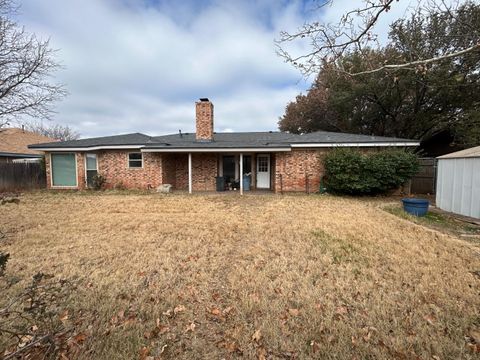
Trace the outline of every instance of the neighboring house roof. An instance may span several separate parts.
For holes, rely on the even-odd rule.
[[[225,149],[242,149],[289,150],[293,147],[323,147],[346,146],[418,146],[419,142],[415,140],[330,132],[321,131],[302,135],[271,131],[273,132],[254,132],[214,133],[214,141],[197,141],[194,133],[173,134],[153,137],[138,133],[61,142],[36,144],[29,148],[49,151],[74,150],[72,149],[84,150],[140,148],[144,151],[157,151],[161,152],[176,151],[217,151]]]
[[[475,147],[447,154],[436,158],[439,159],[446,159],[461,158],[465,158],[480,157],[480,146],[476,146],[478,147]]]
[[[29,147],[28,145],[48,142],[51,143],[56,143],[55,139],[32,132],[17,128],[4,128],[0,130],[0,156],[7,157],[41,157],[42,152]]]
[[[40,158],[43,156],[40,154],[30,154],[18,153],[0,152],[0,157],[5,157],[20,158],[18,157],[25,158]]]

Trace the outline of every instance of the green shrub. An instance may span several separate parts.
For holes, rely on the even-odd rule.
[[[335,193],[358,195],[386,193],[389,190],[397,188],[403,184],[413,176],[418,170],[418,160],[415,154],[402,150],[386,150],[372,153],[364,154],[357,150],[347,149],[336,149],[327,154],[325,161],[326,176],[325,181],[328,191]]]

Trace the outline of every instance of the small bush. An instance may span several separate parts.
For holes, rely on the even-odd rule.
[[[388,150],[367,154],[363,154],[357,150],[347,149],[336,149],[327,154],[325,159],[326,181],[327,190],[334,193],[361,195],[385,193],[389,190],[397,188],[403,184],[413,176],[418,170],[418,160],[415,154],[401,150]]]
[[[92,181],[92,188],[95,190],[101,190],[103,187],[106,181],[105,177],[100,174],[96,174],[98,175],[93,176]]]

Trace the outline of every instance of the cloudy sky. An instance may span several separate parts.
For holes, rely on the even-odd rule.
[[[215,105],[215,131],[251,131],[274,130],[286,104],[310,84],[293,68],[276,55],[274,41],[281,29],[292,31],[304,22],[315,18],[325,22],[335,19],[352,1],[337,0],[331,8],[324,9],[321,13],[311,11],[311,5],[302,1],[259,0],[253,1],[100,0],[22,0],[18,22],[42,38],[50,38],[52,47],[58,49],[57,58],[65,68],[56,74],[56,79],[66,85],[70,95],[57,105],[54,122],[73,127],[84,137],[139,132],[152,135],[176,132],[180,129],[184,132],[194,131],[194,102],[201,97],[209,97]]]

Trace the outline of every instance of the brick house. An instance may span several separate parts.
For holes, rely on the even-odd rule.
[[[323,172],[323,155],[335,147],[353,147],[367,150],[389,147],[414,147],[419,145],[418,141],[403,139],[328,132],[323,131],[301,135],[279,132],[214,133],[214,106],[208,99],[200,99],[196,104],[196,133],[182,133],[152,137],[140,133],[31,145],[30,149],[43,150],[46,155],[48,188],[84,189],[90,186],[93,176],[98,173],[105,177],[107,188],[121,188],[154,189],[163,184],[171,184],[174,190],[203,191],[228,190],[235,189],[243,192],[249,181],[251,189],[263,189],[278,192],[291,191],[318,192]],[[247,181],[240,181],[240,174],[246,175]]]

